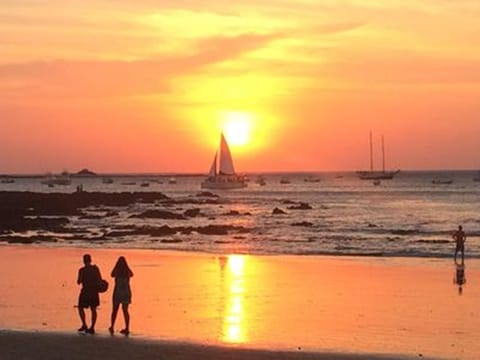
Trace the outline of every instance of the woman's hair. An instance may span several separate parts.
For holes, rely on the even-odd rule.
[[[133,273],[129,267],[124,256],[120,256],[117,261],[112,271],[112,276],[115,277],[129,277],[133,276]]]

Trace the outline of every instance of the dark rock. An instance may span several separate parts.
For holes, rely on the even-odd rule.
[[[228,226],[212,225],[208,225],[203,227],[199,227],[195,229],[199,234],[210,235],[228,235]]]
[[[281,215],[286,214],[286,212],[279,208],[274,208],[272,212],[273,215]]]
[[[64,231],[64,226],[68,224],[69,222],[68,218],[62,217],[53,217],[55,218],[47,217],[25,217],[20,215],[16,216],[8,216],[0,217],[0,231],[4,232],[9,231],[20,232],[24,232],[30,230],[46,230],[56,232],[60,232]]]
[[[306,227],[311,227],[314,225],[310,222],[306,221],[301,221],[303,222],[292,223],[291,226]]]
[[[106,206],[111,207],[124,207],[138,202],[145,203],[154,203],[157,201],[166,201],[170,198],[159,192],[125,192],[119,193],[89,192],[85,191],[72,193],[42,193],[11,191],[4,191],[0,193],[0,228],[5,218],[17,218],[28,215],[33,216],[53,216],[57,215],[70,216],[82,215],[81,209],[92,207]]]
[[[249,232],[249,230],[245,228],[240,226],[222,225],[209,225],[201,227],[193,228],[193,230],[198,232],[199,234],[210,235],[228,235],[229,231],[235,232],[238,233],[245,233]]]
[[[37,235],[33,236],[14,236],[1,238],[0,241],[7,241],[8,243],[15,244],[29,244],[43,242],[55,242],[59,241],[55,238],[51,236],[48,236]]]
[[[198,208],[195,208],[191,209],[187,209],[184,213],[185,216],[188,217],[195,217],[199,215],[200,215],[200,209]]]
[[[312,206],[307,203],[304,203],[302,202],[297,205],[289,206],[288,209],[293,210],[311,210],[312,208]]]
[[[417,230],[408,230],[398,229],[396,230],[391,230],[391,234],[396,235],[411,235],[418,234],[421,232]]]
[[[163,239],[159,242],[164,243],[180,243],[183,241],[180,239]]]
[[[131,235],[135,235],[135,231],[133,229],[131,230],[117,230],[111,231],[106,234],[109,237],[114,237],[112,238],[119,237],[127,236]]]
[[[162,236],[173,235],[177,233],[177,229],[176,228],[172,228],[167,225],[164,225],[158,228],[151,228],[149,231],[149,235],[154,236]]]
[[[165,219],[183,220],[187,219],[181,214],[178,214],[164,210],[147,210],[142,213],[137,215],[131,215],[130,218],[146,218]]]
[[[197,197],[204,197],[219,198],[219,196],[218,195],[208,191],[203,191],[196,194]]]

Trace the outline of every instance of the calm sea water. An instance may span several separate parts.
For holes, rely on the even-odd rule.
[[[101,216],[108,208],[88,209],[85,213],[101,215],[96,219],[71,217],[72,237],[59,236],[59,241],[51,246],[77,245],[97,247],[113,247],[169,249],[223,253],[279,254],[309,255],[314,254],[431,257],[452,257],[454,245],[450,234],[462,223],[467,234],[466,256],[480,258],[480,183],[472,180],[478,174],[473,171],[450,172],[402,172],[390,181],[384,181],[377,187],[370,181],[359,180],[353,173],[318,173],[319,182],[306,182],[307,174],[263,174],[267,185],[261,186],[255,182],[257,175],[251,175],[248,189],[215,192],[220,196],[219,204],[187,204],[164,207],[169,211],[180,213],[190,208],[200,208],[202,216],[186,220],[134,219],[128,217],[150,208],[161,209],[163,205],[136,204],[127,208],[114,209],[119,215],[107,217]],[[114,184],[102,184],[102,178],[75,178],[71,185],[51,188],[41,184],[39,179],[17,179],[13,184],[0,184],[0,190],[26,190],[40,192],[72,192],[80,183],[86,191],[118,192],[123,191],[159,191],[174,199],[193,199],[200,190],[201,177],[177,177],[177,184],[169,184],[166,178],[145,175],[136,177],[113,177]],[[83,232],[89,236],[99,237],[119,228],[131,226],[159,227],[163,225],[178,226],[234,225],[248,229],[247,233],[222,235],[179,234],[159,237],[130,235],[107,237],[101,241],[77,240],[74,235]],[[311,204],[312,210],[290,210],[291,202]],[[452,180],[453,184],[433,184],[432,180]],[[286,211],[285,215],[272,215],[274,207]],[[290,184],[281,184],[280,179],[289,178]],[[149,187],[139,186],[144,181],[149,181]],[[231,211],[238,211],[239,215],[226,215]],[[159,178],[163,183],[153,182]]]

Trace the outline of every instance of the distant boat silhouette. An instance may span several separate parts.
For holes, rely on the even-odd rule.
[[[372,132],[370,132],[370,171],[358,171],[356,172],[359,178],[363,180],[391,180],[397,174],[398,174],[400,170],[388,171],[385,170],[385,160],[384,141],[384,137],[382,136],[382,171],[374,170],[373,163],[373,147]]]
[[[317,183],[321,181],[322,180],[318,177],[310,175],[311,176],[309,176],[305,178],[304,177],[304,182],[315,183]]]
[[[258,185],[263,186],[267,185],[266,184],[266,181],[264,177],[260,175],[255,181]]]
[[[280,184],[289,184],[292,182],[286,177],[282,177],[280,180]]]
[[[218,157],[218,150],[215,154],[213,162],[210,169],[208,177],[201,184],[202,188],[223,190],[238,189],[247,187],[247,183],[244,176],[238,175],[235,171],[231,154],[231,153],[227,142],[222,132],[220,139],[219,160]],[[218,172],[217,169],[217,160],[218,162]]]
[[[66,172],[63,172],[59,175],[55,175],[49,174],[45,179],[41,181],[42,184],[47,185],[52,188],[54,185],[59,185],[66,186],[71,184],[71,179],[70,175]]]
[[[434,179],[433,181],[432,179],[432,184],[440,185],[442,184],[446,184],[446,185],[454,183],[452,179]]]

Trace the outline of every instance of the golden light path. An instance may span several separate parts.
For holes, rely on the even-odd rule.
[[[245,278],[244,276],[245,262],[246,257],[239,255],[228,255],[227,265],[228,291],[226,299],[226,307],[223,319],[223,329],[222,333],[224,341],[228,343],[243,343],[247,341],[245,329],[244,297],[245,293],[245,288],[244,284]]]

